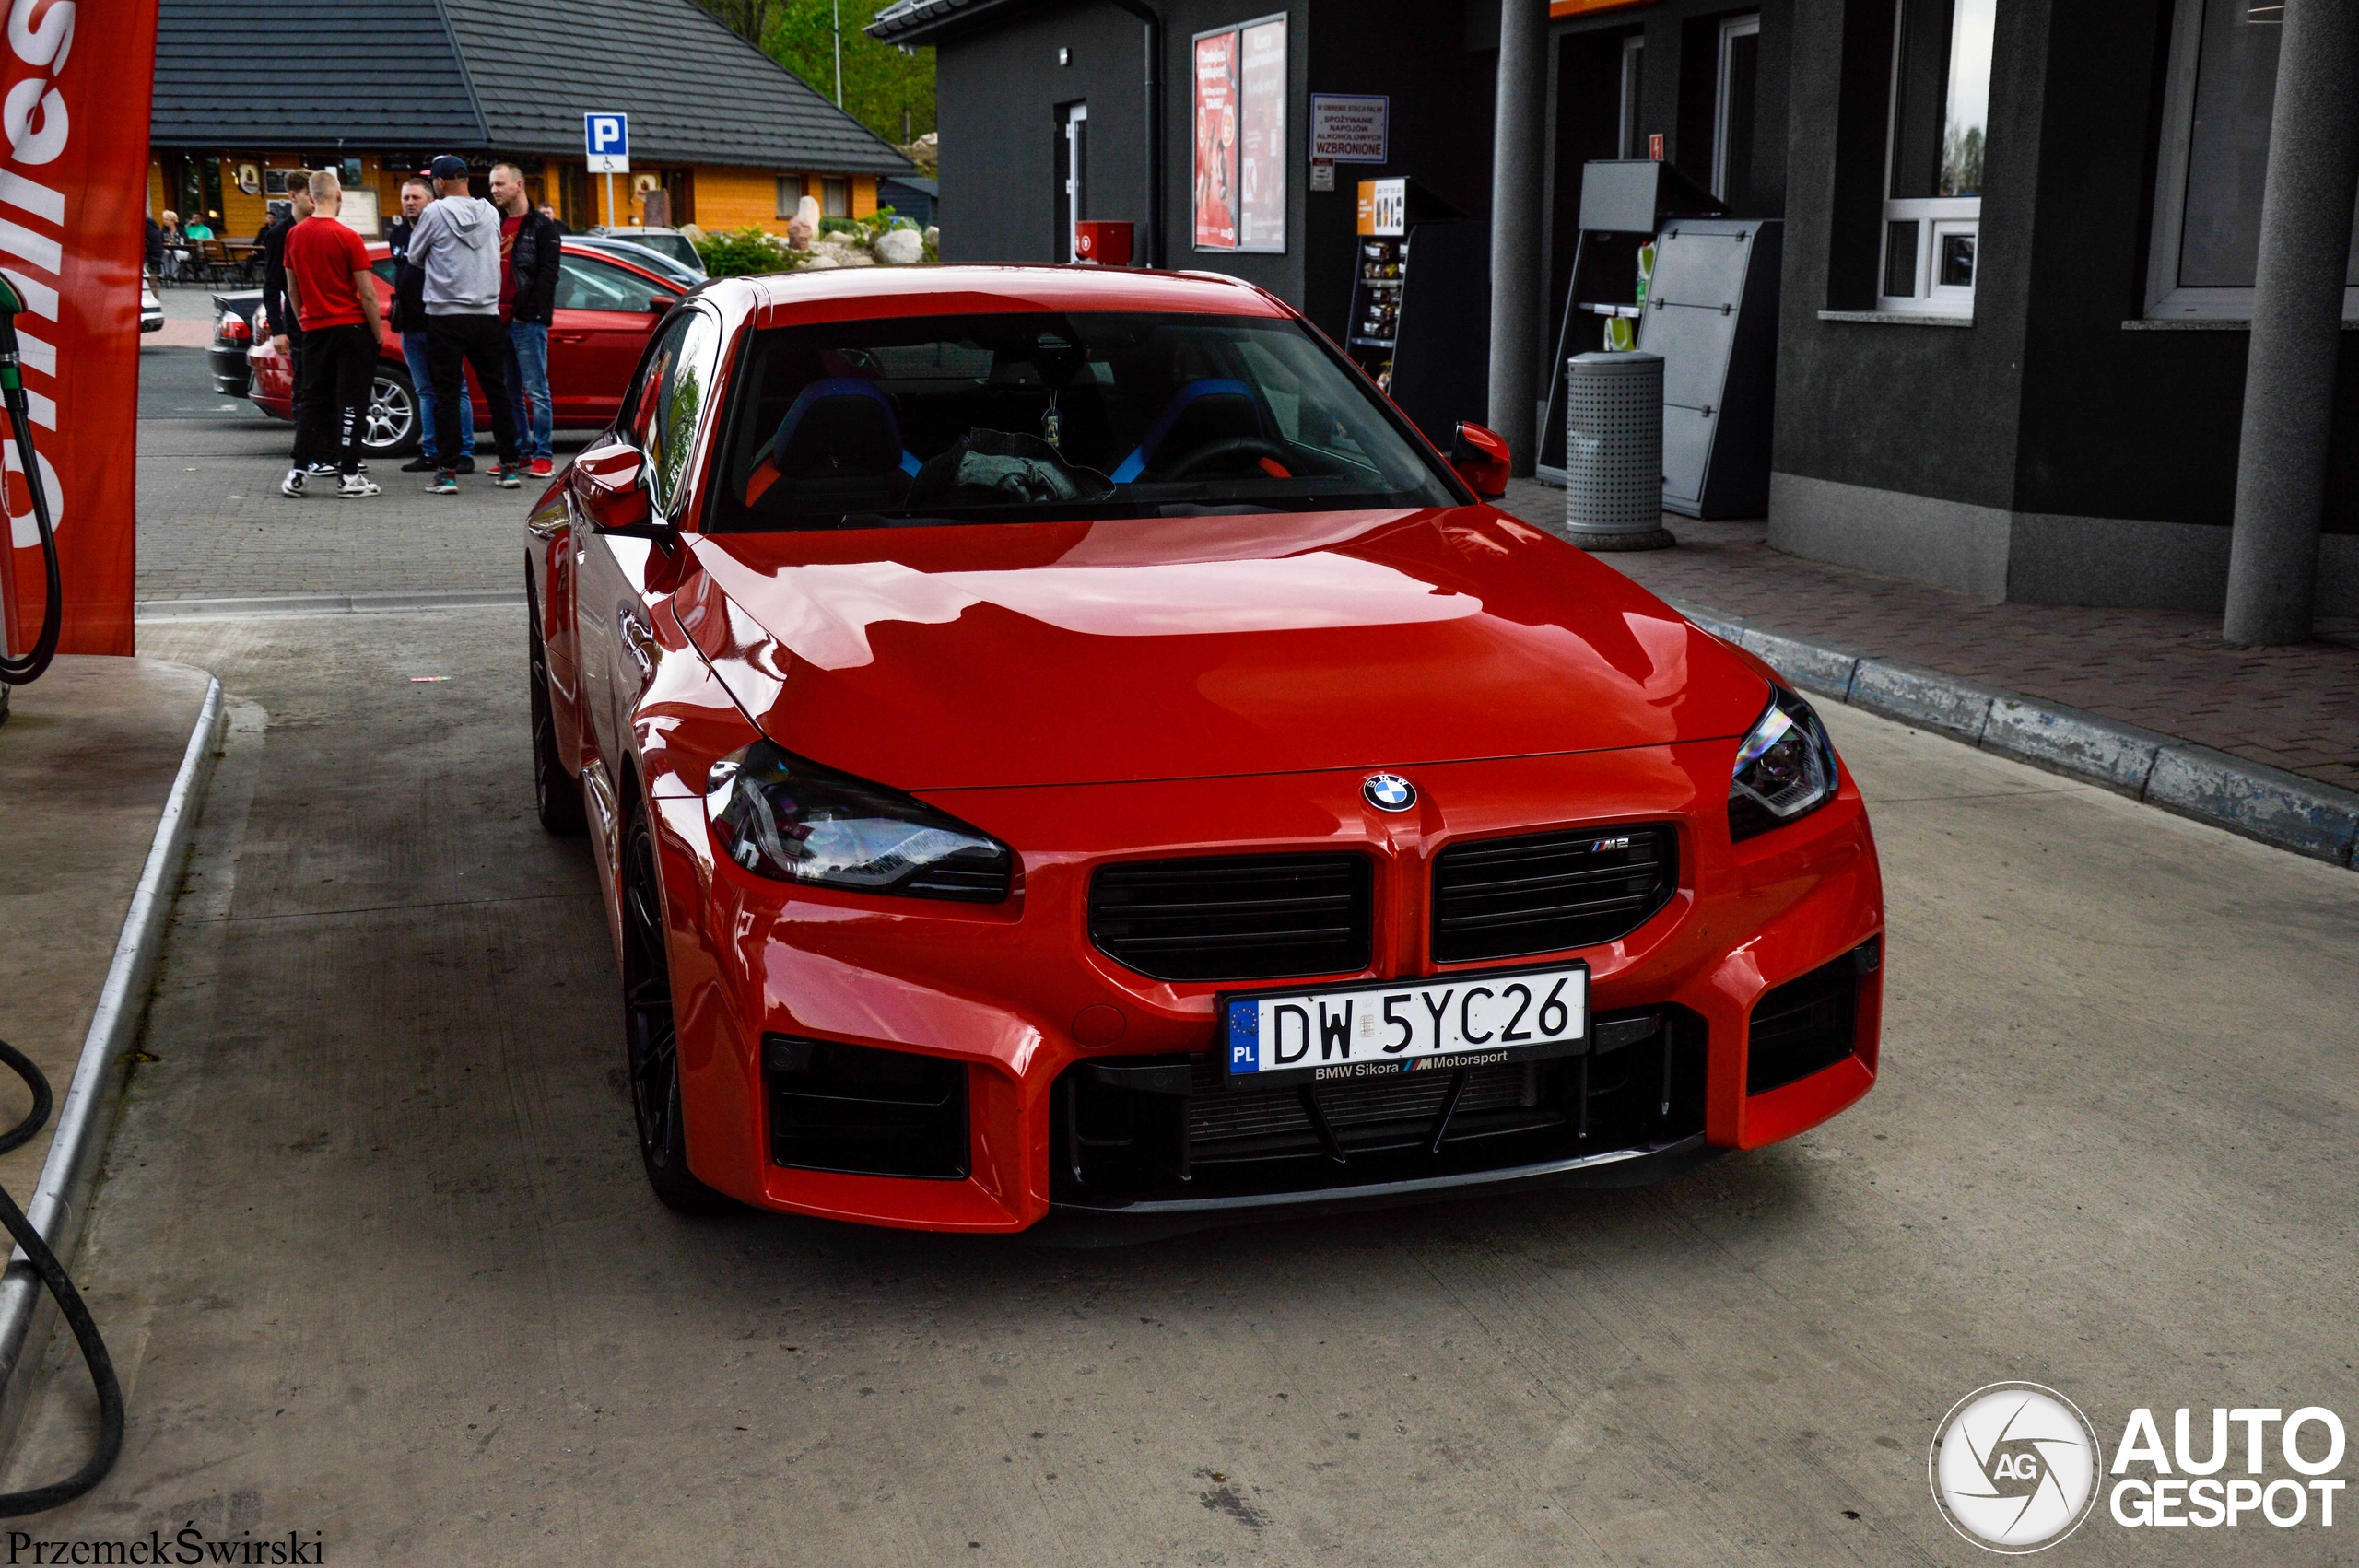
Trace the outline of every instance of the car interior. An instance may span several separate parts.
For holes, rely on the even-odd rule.
[[[1095,516],[1459,504],[1454,484],[1419,449],[1402,423],[1297,323],[1283,319],[1165,313],[1046,312],[854,321],[763,330],[750,339],[723,441],[721,495],[707,525],[717,532]]]

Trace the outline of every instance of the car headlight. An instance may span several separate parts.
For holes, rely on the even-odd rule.
[[[743,870],[777,880],[869,893],[980,902],[1003,901],[1010,893],[1014,857],[1006,845],[911,796],[820,766],[762,740],[712,765],[705,801],[711,830],[723,853]]]
[[[1798,819],[1834,799],[1839,783],[1835,750],[1814,711],[1799,695],[1773,685],[1770,704],[1738,748],[1727,806],[1732,840],[1743,840]]]

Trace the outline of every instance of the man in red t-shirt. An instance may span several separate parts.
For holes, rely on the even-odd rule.
[[[292,465],[280,488],[285,496],[302,497],[310,464],[334,460],[342,478],[336,495],[369,497],[381,489],[358,472],[358,418],[373,380],[381,331],[378,297],[364,242],[339,217],[342,187],[333,170],[311,174],[309,188],[315,212],[288,233],[284,246],[288,302],[296,313],[305,339]]]

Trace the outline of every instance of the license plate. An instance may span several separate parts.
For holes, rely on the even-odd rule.
[[[1576,963],[1525,970],[1469,973],[1455,977],[1225,995],[1218,1001],[1224,1073],[1231,1088],[1361,1079],[1422,1071],[1460,1070],[1581,1053],[1588,1044],[1588,965]]]

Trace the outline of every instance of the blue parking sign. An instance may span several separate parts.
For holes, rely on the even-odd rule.
[[[628,172],[628,146],[627,117],[624,113],[585,112],[585,153],[591,172]]]

